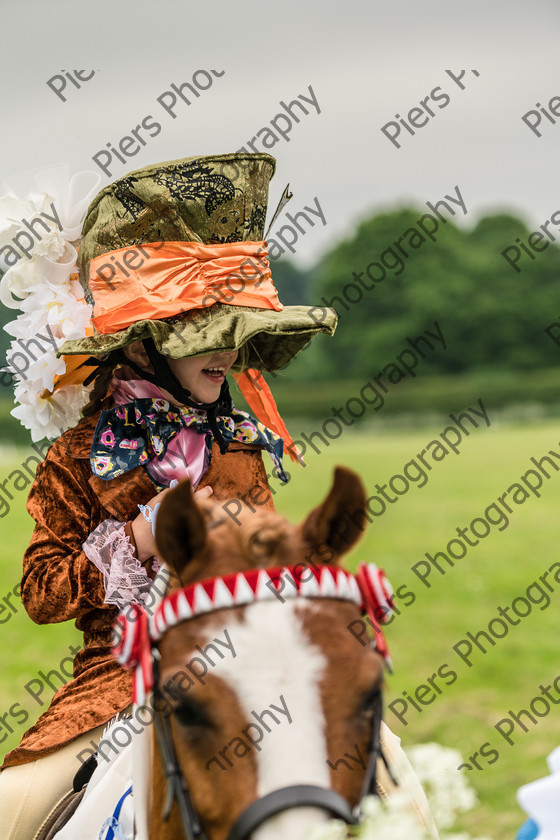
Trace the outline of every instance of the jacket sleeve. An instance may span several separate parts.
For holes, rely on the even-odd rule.
[[[104,589],[101,573],[85,555],[82,545],[92,531],[104,517],[99,501],[88,484],[89,460],[70,458],[55,443],[38,469],[30,492],[27,508],[36,523],[30,545],[24,556],[21,595],[24,606],[31,618],[39,624],[59,622],[77,618],[93,609],[103,607]]]

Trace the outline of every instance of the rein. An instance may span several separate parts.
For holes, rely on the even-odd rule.
[[[131,604],[122,611],[115,621],[113,651],[120,664],[134,671],[133,687],[134,703],[143,704],[147,692],[153,688],[155,696],[162,696],[158,686],[158,664],[155,649],[157,643],[170,628],[203,614],[265,600],[284,600],[299,597],[317,599],[324,598],[350,601],[370,616],[375,635],[372,643],[390,664],[389,651],[378,623],[387,621],[392,611],[393,592],[383,572],[373,564],[361,564],[355,576],[336,566],[308,566],[300,563],[293,566],[244,571],[195,583],[164,597],[153,616],[149,617],[139,604]],[[358,804],[353,812],[348,802],[333,790],[312,785],[299,784],[278,789],[260,798],[247,807],[232,826],[227,840],[246,840],[263,822],[288,809],[304,806],[320,808],[349,824],[356,824],[364,796],[376,793],[376,768],[379,757],[387,764],[380,745],[380,727],[382,715],[382,698],[380,693],[375,697],[372,736],[368,763]],[[155,703],[155,730],[167,784],[167,792],[162,817],[168,821],[174,800],[178,805],[186,840],[207,840],[176,755],[168,717],[159,710],[160,704]]]
[[[158,742],[162,764],[167,781],[167,791],[162,816],[164,822],[168,821],[174,801],[177,802],[185,835],[188,840],[208,840],[202,828],[199,817],[191,798],[189,789],[178,763],[171,733],[169,718],[160,711],[156,703],[154,721],[156,736]],[[163,695],[156,688],[155,693],[156,697]],[[157,664],[154,669],[157,674]]]

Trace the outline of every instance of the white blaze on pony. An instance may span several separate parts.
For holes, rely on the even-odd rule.
[[[297,784],[312,784],[326,788],[330,787],[325,717],[322,709],[321,686],[326,676],[326,658],[321,650],[308,636],[303,619],[305,614],[317,608],[312,602],[292,600],[284,603],[277,600],[253,604],[230,630],[237,650],[237,659],[221,662],[216,669],[216,675],[224,679],[236,695],[247,721],[251,721],[251,711],[267,706],[271,698],[283,693],[292,721],[273,728],[256,757],[256,796],[260,797],[286,786]],[[285,812],[271,819],[254,833],[254,840],[274,840],[281,837],[296,840],[303,838],[310,829],[325,822],[330,816],[324,811],[310,808]],[[218,771],[213,775],[218,788],[223,774]]]

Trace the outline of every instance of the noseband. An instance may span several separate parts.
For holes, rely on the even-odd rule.
[[[382,716],[382,698],[380,692],[375,701],[372,737],[367,768],[358,804],[353,811],[344,798],[332,790],[312,785],[299,784],[278,789],[257,800],[245,809],[230,830],[227,840],[247,840],[262,823],[282,812],[293,808],[306,806],[319,808],[350,825],[357,825],[359,816],[361,803],[367,795],[377,795],[376,780],[377,761],[381,758],[389,770],[386,760],[382,752],[380,741],[380,727]],[[202,833],[198,840],[207,840]],[[187,839],[192,840],[187,833]]]
[[[257,601],[302,597],[316,599],[324,598],[350,601],[370,616],[375,635],[373,643],[389,664],[389,653],[378,623],[388,619],[391,613],[393,593],[384,573],[373,564],[362,564],[355,576],[343,569],[332,566],[309,566],[300,563],[294,566],[249,570],[192,584],[165,597],[151,618],[138,604],[129,605],[115,620],[113,651],[120,664],[134,671],[133,688],[134,702],[142,705],[148,691],[153,688],[156,697],[163,697],[158,686],[158,665],[155,646],[168,629],[190,619],[222,609],[248,605]],[[258,799],[245,809],[231,828],[227,840],[246,840],[266,820],[294,807],[317,807],[349,824],[356,824],[362,801],[366,795],[376,794],[376,768],[379,757],[387,764],[380,745],[380,727],[382,715],[382,700],[380,692],[375,698],[372,735],[368,762],[358,805],[353,812],[347,800],[332,790],[312,785],[299,784],[278,789]],[[155,703],[155,730],[167,783],[167,792],[162,817],[167,822],[174,800],[178,805],[185,836],[189,840],[207,840],[175,753],[169,719],[161,710],[159,703]]]

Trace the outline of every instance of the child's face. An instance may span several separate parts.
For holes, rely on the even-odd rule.
[[[218,352],[204,356],[190,357],[179,359],[168,358],[169,366],[183,387],[190,391],[193,400],[202,403],[211,403],[218,399],[226,375],[238,357],[238,350],[226,352]]]

